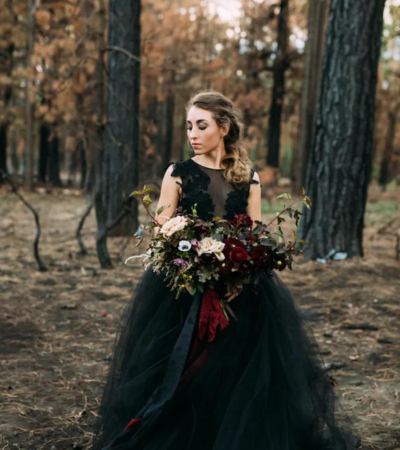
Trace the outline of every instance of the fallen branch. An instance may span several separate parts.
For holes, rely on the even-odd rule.
[[[348,323],[350,324],[345,324],[340,327],[340,328],[344,329],[355,330],[361,329],[359,330],[368,330],[375,331],[379,330],[379,327],[376,326],[369,323],[362,323],[358,324]]]
[[[25,206],[31,211],[34,216],[37,230],[35,239],[33,247],[34,249],[34,256],[37,263],[40,271],[47,271],[47,268],[41,259],[39,253],[39,243],[41,232],[39,216],[37,212],[30,203],[26,201],[22,195],[19,192],[16,186],[12,180],[9,176],[4,170],[0,169],[0,174],[1,178],[7,182],[11,186],[12,190],[20,199]]]

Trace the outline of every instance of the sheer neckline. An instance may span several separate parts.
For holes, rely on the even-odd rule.
[[[204,166],[198,163],[191,158],[190,159],[191,161],[202,168],[210,170],[218,171],[222,171],[225,169],[217,169]]]

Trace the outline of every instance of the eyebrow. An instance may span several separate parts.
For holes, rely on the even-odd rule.
[[[202,122],[206,122],[206,123],[208,122],[204,119],[200,119],[195,122],[198,124]],[[187,123],[191,123],[191,121],[187,120]]]

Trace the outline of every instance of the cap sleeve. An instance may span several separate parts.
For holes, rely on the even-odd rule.
[[[180,176],[181,178],[186,176],[190,174],[190,168],[186,161],[180,160],[175,163],[170,163],[168,166],[172,164],[174,165],[173,167],[173,171],[171,172],[171,176],[176,177]]]
[[[181,177],[185,175],[184,165],[182,163],[184,162],[180,160],[176,162],[169,162],[165,168],[165,172],[171,165],[173,165],[173,169],[170,175],[173,177]],[[183,184],[178,181],[175,183],[181,186]]]

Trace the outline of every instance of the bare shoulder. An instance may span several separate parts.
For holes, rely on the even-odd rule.
[[[174,164],[170,164],[167,168],[164,175],[162,183],[162,189],[163,191],[167,190],[169,191],[171,190],[179,194],[181,192],[181,188],[180,184],[182,183],[181,177],[178,175],[172,175],[173,172],[175,168]]]
[[[261,187],[259,174],[255,171],[251,171],[253,172],[253,176],[250,182],[250,190],[248,198],[248,204],[246,208],[246,214],[250,216],[254,222],[256,220],[261,221]]]

